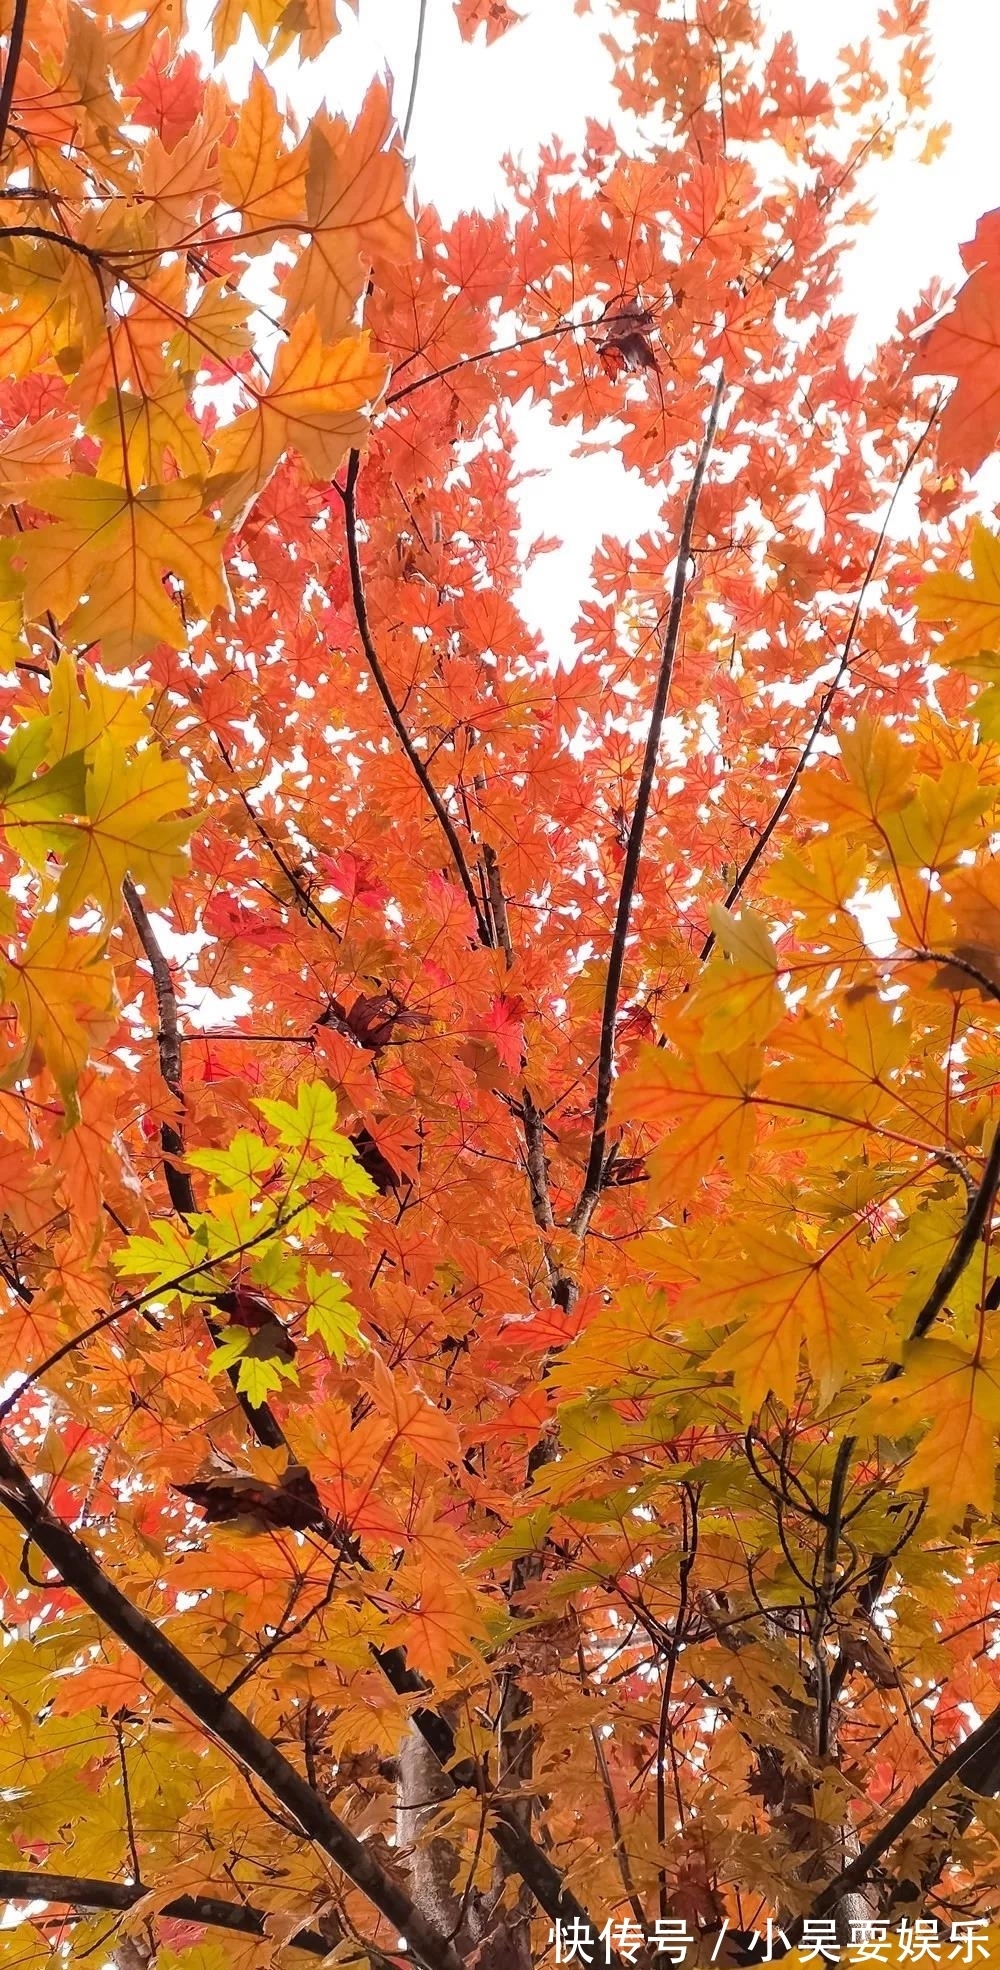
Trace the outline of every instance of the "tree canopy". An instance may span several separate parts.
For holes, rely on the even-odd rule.
[[[414,76],[374,75],[358,113],[298,115],[296,78],[336,62],[337,0],[222,0],[188,20],[178,0],[3,0],[0,87],[0,1347],[0,1890],[21,1915],[0,1933],[4,1965],[116,1961],[121,1970],[287,1970],[301,1961],[505,1970],[572,1957],[616,1965],[833,1958],[855,1923],[891,1925],[879,1962],[993,1914],[1000,1896],[999,1265],[992,1246],[1000,1163],[1000,542],[972,476],[1000,445],[1000,213],[981,220],[957,298],[936,287],[867,355],[840,300],[844,265],[889,156],[937,158],[925,0],[871,8],[871,36],[818,82],[750,0],[625,0],[588,20],[614,71],[615,119],[506,167],[495,208],[443,221],[411,181],[403,124],[418,90],[426,6],[414,4]],[[525,616],[524,575],[566,529],[531,539],[518,502],[524,475],[571,445],[640,475],[655,519],[636,542],[607,524],[566,646],[549,647]],[[457,0],[464,37],[522,32],[505,0]]]

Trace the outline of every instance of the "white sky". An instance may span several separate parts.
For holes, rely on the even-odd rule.
[[[461,43],[450,0],[428,0],[424,49],[409,145],[418,195],[449,219],[468,206],[494,207],[501,189],[499,163],[506,152],[529,156],[554,133],[570,147],[582,137],[586,116],[610,122],[614,109],[609,58],[600,44],[598,26],[611,13],[607,0],[595,0],[592,15],[578,19],[566,0],[516,0],[526,14],[524,22],[491,47]],[[942,158],[925,168],[905,156],[873,167],[862,187],[877,203],[877,214],[853,251],[845,282],[844,306],[858,317],[861,341],[875,342],[936,274],[949,284],[961,278],[958,244],[971,236],[980,213],[1000,204],[998,80],[1000,76],[1000,0],[931,0],[931,27],[937,57],[932,122],[949,121],[953,130]],[[655,513],[647,490],[611,456],[571,460],[572,434],[548,430],[543,412],[517,414],[526,463],[546,465],[545,477],[527,480],[520,498],[526,538],[556,533],[566,542],[561,552],[536,561],[522,588],[522,606],[555,653],[566,654],[594,546],[605,530],[627,539],[649,527]],[[342,2],[343,30],[321,62],[287,77],[292,108],[303,118],[324,94],[332,109],[353,109],[372,73],[386,64],[395,79],[397,112],[401,120],[409,94],[418,0],[359,0],[357,21]],[[879,0],[760,0],[775,27],[794,33],[807,74],[820,78],[832,74],[838,48],[875,32]],[[247,35],[233,68],[249,66],[251,46]]]

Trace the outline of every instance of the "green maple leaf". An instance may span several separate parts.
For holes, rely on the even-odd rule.
[[[343,1361],[349,1345],[364,1345],[359,1326],[359,1315],[349,1298],[346,1282],[336,1274],[320,1272],[310,1264],[306,1270],[306,1284],[309,1300],[306,1316],[306,1331],[308,1335],[318,1334],[329,1351],[339,1363]]]

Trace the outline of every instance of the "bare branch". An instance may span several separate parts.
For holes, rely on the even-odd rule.
[[[16,0],[9,32],[7,53],[0,93],[0,152],[6,142],[18,70],[22,49],[28,9],[27,0]]]
[[[359,548],[355,493],[360,467],[360,453],[351,451],[343,496],[352,599],[356,621],[366,661],[395,733],[445,836],[453,862],[475,918],[480,942],[487,947],[492,946],[492,938],[456,830],[443,802],[414,746],[394,699],[371,634]]]
[[[630,826],[609,960],[603,1007],[592,1137],[582,1189],[570,1225],[579,1236],[585,1231],[600,1191],[605,1158],[606,1130],[614,1071],[614,1046],[618,1001],[631,911],[659,751],[660,740],[677,647],[687,585],[690,547],[699,496],[716,430],[724,386],[724,374],[720,369],[705,431],[685,504],[679,540],[670,608],[662,644],[659,671],[632,820]]]
[[[120,1883],[33,1869],[25,1870],[0,1870],[0,1901],[59,1904],[73,1910],[93,1909],[126,1912],[150,1892],[150,1885]],[[250,1904],[234,1903],[207,1895],[184,1894],[163,1904],[156,1912],[164,1917],[264,1938],[266,1934],[266,1913]],[[328,1955],[335,1945],[335,1937],[326,1938],[317,1931],[305,1929],[292,1936],[284,1947],[296,1948],[317,1956]]]

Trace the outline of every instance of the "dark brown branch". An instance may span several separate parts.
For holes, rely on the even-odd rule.
[[[412,1953],[430,1970],[461,1970],[460,1960],[449,1942],[425,1921],[403,1890],[386,1873],[372,1853],[333,1812],[273,1743],[188,1660],[167,1635],[127,1599],[101,1568],[81,1540],[50,1512],[7,1447],[0,1444],[0,1498],[7,1510],[60,1575],[62,1582],[142,1661],[208,1733],[226,1747],[240,1766],[263,1783],[277,1803],[301,1827],[303,1834],[334,1862],[408,1943]]]
[[[16,0],[9,35],[6,59],[0,91],[0,153],[6,143],[17,75],[23,44],[29,0]]]
[[[359,634],[366,661],[395,733],[445,836],[451,856],[474,917],[480,941],[485,947],[491,947],[492,939],[457,832],[442,800],[414,746],[394,699],[371,634],[360,558],[355,493],[360,466],[360,453],[351,451],[343,495],[352,599]]]
[[[510,343],[473,352],[411,381],[388,393],[385,400],[387,406],[400,402],[415,392],[459,370],[474,364],[500,358],[551,339],[573,333],[576,325],[567,321],[563,321],[550,328],[518,338]],[[596,321],[582,326],[591,329],[599,324],[601,316]]]
[[[908,1338],[908,1344],[923,1337],[928,1331],[971,1258],[977,1244],[989,1221],[1000,1177],[1000,1126],[998,1124],[979,1184],[948,1258],[942,1266],[921,1308],[915,1317]],[[895,1379],[901,1371],[900,1365],[893,1364],[884,1379]]]
[[[998,1124],[981,1178],[967,1209],[964,1221],[950,1252],[913,1322],[907,1340],[907,1346],[925,1336],[943,1308],[951,1291],[970,1261],[976,1246],[989,1221],[1000,1177],[1000,1128]],[[858,1439],[848,1435],[840,1445],[832,1474],[824,1552],[824,1567],[832,1576],[843,1513],[843,1506],[848,1469]],[[831,1672],[830,1685],[831,1700],[835,1699],[844,1678],[845,1662],[842,1654]],[[902,1373],[902,1363],[893,1361],[882,1376],[883,1384],[898,1379]]]
[[[606,1132],[614,1070],[614,1045],[618,1003],[631,911],[658,758],[660,740],[678,642],[687,584],[690,547],[699,496],[715,434],[724,388],[724,375],[720,368],[705,432],[686,499],[679,539],[670,608],[663,638],[659,671],[633,815],[629,831],[609,960],[603,1007],[592,1135],[582,1190],[571,1220],[572,1230],[582,1236],[600,1192],[605,1158]]]
[[[90,1909],[126,1912],[150,1892],[150,1885],[133,1885],[36,1870],[0,1870],[0,1902],[44,1901],[77,1910]],[[252,1905],[229,1902],[207,1895],[186,1894],[165,1903],[156,1912],[164,1917],[264,1938],[266,1934],[266,1913]],[[308,1928],[291,1937],[285,1947],[296,1948],[318,1956],[328,1955],[335,1942]]]

